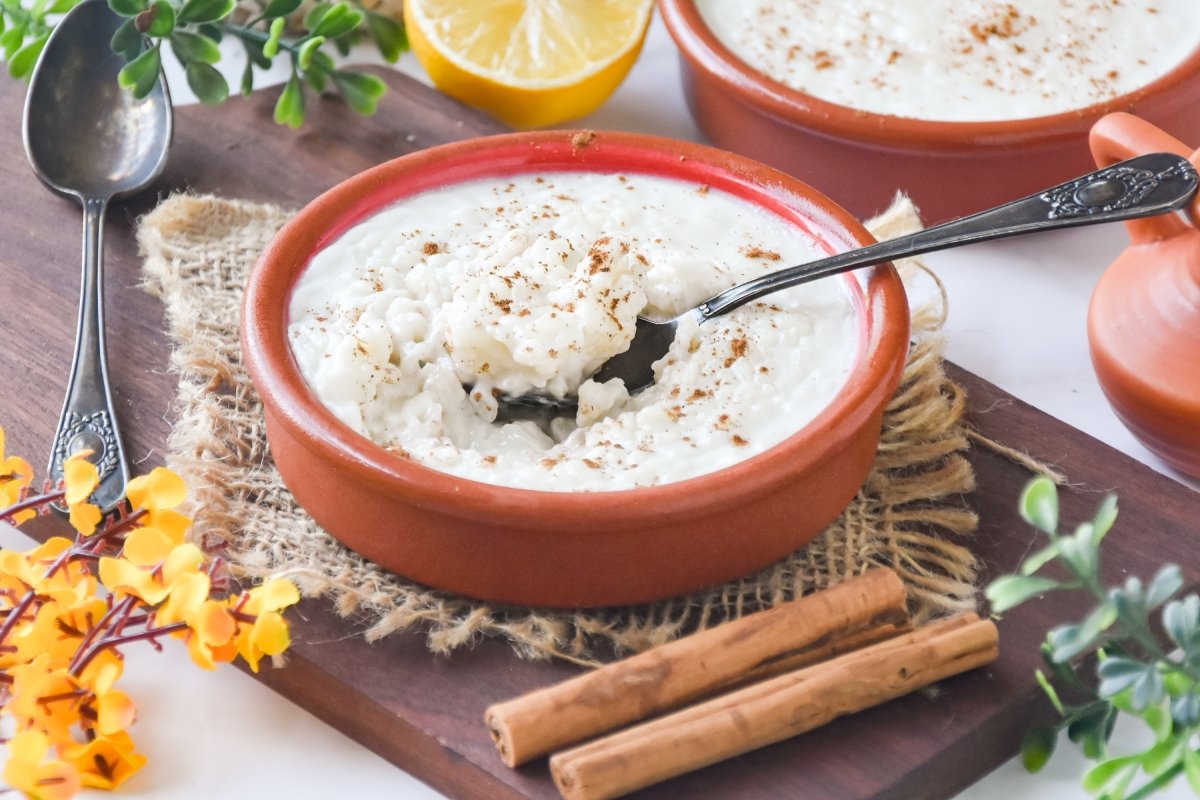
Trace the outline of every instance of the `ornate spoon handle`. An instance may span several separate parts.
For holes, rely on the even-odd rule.
[[[52,447],[48,471],[51,482],[62,480],[64,462],[72,453],[85,449],[93,451],[90,460],[98,467],[100,482],[91,500],[105,511],[111,510],[123,497],[129,477],[129,468],[124,454],[109,387],[105,342],[103,304],[103,224],[107,199],[84,199],[83,262],[80,303],[72,368],[65,401]]]
[[[1011,203],[898,238],[792,268],[784,269],[738,285],[712,298],[697,308],[703,319],[717,316],[778,290],[856,268],[943,249],[1030,232],[1125,220],[1165,213],[1183,207],[1197,191],[1197,172],[1185,158],[1169,153],[1153,153],[1124,161]]]

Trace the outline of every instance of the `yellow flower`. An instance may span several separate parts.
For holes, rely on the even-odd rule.
[[[230,603],[240,614],[255,617],[251,624],[241,624],[237,637],[237,650],[254,672],[258,672],[259,662],[265,656],[279,655],[290,646],[290,636],[287,624],[278,611],[294,604],[300,600],[298,589],[290,580],[275,578],[249,591],[244,598],[233,598]]]
[[[155,616],[155,625],[164,626],[184,621],[189,628],[176,634],[178,638],[184,639],[194,662],[205,669],[214,669],[217,663],[232,661],[237,653],[234,637],[238,630],[238,625],[228,608],[220,602],[210,599],[210,580],[207,574],[197,572],[180,576],[173,584],[170,595]]]
[[[9,643],[15,650],[2,656],[12,656],[12,663],[28,662],[41,653],[48,654],[55,663],[64,665],[69,664],[86,634],[104,615],[107,609],[105,601],[93,595],[80,598],[73,597],[70,590],[60,590],[58,594],[65,602],[50,600],[37,609],[32,622],[19,626],[9,638]],[[6,663],[7,658],[1,657],[0,664]]]
[[[32,482],[33,472],[28,462],[19,457],[5,455],[5,432],[0,426],[0,512],[19,502],[24,491]],[[36,516],[36,512],[30,509],[14,516],[13,522],[20,524]]]
[[[136,596],[150,605],[158,605],[168,596],[175,581],[182,575],[197,572],[205,560],[203,553],[193,544],[184,544],[173,546],[168,538],[157,529],[141,528],[131,533],[126,542],[122,556],[101,558],[99,564],[100,581],[114,594]]]
[[[74,529],[84,536],[92,535],[103,518],[102,514],[98,506],[87,502],[69,506],[69,522]]]
[[[66,490],[65,501],[69,507],[80,504],[87,500],[99,484],[99,475],[97,467],[86,459],[92,454],[92,450],[80,450],[68,457],[63,465],[63,472]]]
[[[136,720],[136,707],[126,693],[111,688],[121,674],[123,666],[119,658],[104,660],[94,671],[86,672],[94,698],[94,710],[96,714],[94,729],[100,736],[112,736],[120,733],[130,726]]]
[[[80,777],[74,768],[64,760],[45,761],[51,744],[45,735],[37,731],[26,731],[12,738],[8,744],[8,760],[4,768],[3,777],[8,786],[38,800],[66,800],[77,795],[81,785]]]
[[[134,509],[156,511],[173,509],[185,501],[188,494],[186,484],[179,475],[164,467],[157,467],[148,474],[137,477],[130,481],[127,487],[126,495]]]
[[[108,790],[116,789],[147,762],[145,756],[134,752],[135,746],[130,736],[123,731],[110,736],[101,736],[87,743],[74,745],[63,748],[62,757],[78,771],[83,786]]]
[[[80,711],[90,692],[69,674],[65,666],[56,664],[49,654],[41,654],[30,662],[9,667],[7,671],[13,679],[10,699],[3,711],[14,718],[19,731],[37,730],[46,735],[52,742],[66,744],[72,741],[71,728],[80,722]]]

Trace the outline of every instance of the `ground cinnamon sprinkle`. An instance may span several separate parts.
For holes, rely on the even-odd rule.
[[[428,241],[423,244],[422,251],[425,255],[432,255],[439,254],[441,251],[440,245],[436,242]]]
[[[572,148],[579,149],[586,148],[594,141],[597,135],[593,130],[584,130],[575,133],[571,139]]]
[[[772,261],[777,261],[781,260],[781,256],[778,252],[762,248],[758,246],[743,247],[739,251],[748,258],[757,259],[764,259]]]

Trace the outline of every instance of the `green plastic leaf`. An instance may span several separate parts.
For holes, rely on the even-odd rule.
[[[240,91],[244,96],[248,96],[253,92],[254,84],[254,74],[253,76],[254,65],[252,61],[248,59],[244,67],[240,83]]]
[[[151,14],[149,24],[145,31],[146,35],[153,37],[167,37],[173,32],[176,21],[175,11],[172,5],[164,0],[160,0],[151,5],[149,10]]]
[[[1190,728],[1200,723],[1200,695],[1194,690],[1175,698],[1171,704],[1171,717],[1175,723],[1184,728]]]
[[[207,23],[220,21],[229,15],[234,9],[236,5],[236,0],[187,0],[179,11],[178,17],[179,23]]]
[[[1000,613],[1017,606],[1032,598],[1061,587],[1057,580],[1034,576],[1006,575],[998,578],[988,585],[985,592],[987,598],[991,604],[993,612]]]
[[[1195,794],[1200,795],[1200,754],[1193,750],[1189,749],[1184,752],[1183,756],[1184,772],[1190,788]]]
[[[328,73],[319,69],[309,69],[302,73],[304,80],[318,93],[324,92],[328,83]]]
[[[1118,617],[1116,607],[1111,602],[1105,602],[1093,609],[1080,625],[1082,637],[1093,640],[1113,625]]]
[[[208,23],[197,26],[197,32],[219,44],[222,40],[224,35],[221,29],[216,24]]]
[[[1088,581],[1095,575],[1098,568],[1098,551],[1091,542],[1090,524],[1085,524],[1076,530],[1074,535],[1059,540],[1060,556],[1082,580]]]
[[[123,17],[135,17],[148,8],[148,0],[108,0],[109,6],[115,13]]]
[[[1187,675],[1175,670],[1169,670],[1164,675],[1164,686],[1169,696],[1174,697],[1180,697],[1190,692],[1195,688],[1195,684]]]
[[[1183,587],[1184,581],[1180,568],[1175,564],[1167,564],[1159,569],[1146,591],[1146,609],[1153,609],[1163,604]]]
[[[1102,502],[1095,515],[1092,522],[1096,544],[1098,544],[1111,529],[1118,515],[1117,495],[1108,495]]]
[[[1035,573],[1052,560],[1059,555],[1059,550],[1060,542],[1056,541],[1027,557],[1023,562],[1019,570],[1020,574],[1028,576]]]
[[[49,37],[49,32],[23,45],[8,61],[9,74],[15,78],[24,78],[31,73]]]
[[[317,50],[326,40],[324,36],[314,36],[303,43],[300,47],[297,54],[297,62],[301,70],[307,70],[311,69],[314,54]]]
[[[114,34],[110,42],[110,46],[113,52],[121,56],[127,61],[131,61],[139,55],[142,49],[143,43],[141,35],[137,30],[135,21],[131,19],[123,23]]]
[[[1133,684],[1131,699],[1134,709],[1140,712],[1150,707],[1160,704],[1165,697],[1165,691],[1161,675],[1156,668],[1151,667]]]
[[[1196,647],[1200,625],[1200,597],[1192,593],[1181,600],[1175,600],[1167,603],[1162,613],[1163,628],[1172,642],[1187,653],[1194,651]]]
[[[280,46],[280,41],[286,25],[286,20],[282,18],[277,18],[270,25],[267,41],[262,45],[262,52],[265,58],[272,59],[278,54]]]
[[[1112,698],[1119,693],[1131,687],[1146,673],[1147,669],[1153,670],[1153,666],[1149,666],[1139,661],[1122,657],[1111,657],[1098,664],[1097,673],[1101,680],[1097,692],[1101,698]]]
[[[1031,730],[1026,734],[1021,743],[1021,755],[1023,765],[1028,772],[1033,773],[1039,772],[1048,762],[1054,751],[1057,741],[1057,733],[1053,728],[1043,727],[1038,727]]]
[[[1173,721],[1171,715],[1165,706],[1160,705],[1147,708],[1141,715],[1142,719],[1154,734],[1156,743],[1164,741],[1173,733]]]
[[[1171,769],[1182,760],[1182,754],[1186,744],[1185,740],[1173,737],[1159,742],[1143,754],[1142,761],[1142,769],[1152,778],[1156,778]]]
[[[26,23],[22,22],[7,30],[0,34],[0,46],[3,50],[3,56],[5,60],[11,59],[19,49],[23,46],[27,29]]]
[[[215,64],[220,60],[221,54],[217,44],[208,38],[197,34],[184,31],[177,31],[170,37],[171,47],[182,63],[197,62],[209,64]]]
[[[331,3],[327,2],[318,2],[307,11],[303,19],[303,27],[310,32],[314,31],[324,17],[333,7]]]
[[[1051,658],[1059,662],[1065,662],[1086,651],[1095,644],[1095,636],[1090,634],[1083,626],[1078,624],[1072,624],[1056,627],[1049,632],[1047,639],[1052,648]]]
[[[395,63],[399,58],[401,54],[409,49],[409,44],[405,27],[392,18],[368,11],[366,17],[368,31],[383,58],[390,63]]]
[[[1145,627],[1147,615],[1145,594],[1140,580],[1135,577],[1129,577],[1122,587],[1111,589],[1108,594],[1111,602],[1116,606],[1119,616],[1133,626],[1138,627]]]
[[[1141,764],[1141,755],[1134,755],[1109,759],[1098,764],[1086,773],[1083,779],[1083,788],[1090,793],[1111,792],[1119,787],[1122,794],[1124,790],[1123,783],[1126,787]]]
[[[45,11],[49,14],[65,14],[78,4],[81,0],[53,0]]]
[[[264,18],[269,19],[288,16],[298,10],[303,0],[271,0],[263,10],[262,14]]]
[[[1066,711],[1064,706],[1059,697],[1057,691],[1043,672],[1040,669],[1035,672],[1036,680],[1054,707],[1060,715],[1065,715]]]
[[[322,36],[328,39],[335,39],[348,33],[357,28],[362,24],[364,17],[363,13],[344,2],[339,2],[328,9],[321,17],[318,23],[309,30],[311,36]]]
[[[151,92],[159,78],[161,64],[160,47],[156,44],[125,65],[118,75],[118,83],[124,88],[131,90],[135,97],[141,98],[146,96]]]
[[[1107,739],[1106,731],[1109,715],[1109,706],[1103,706],[1071,722],[1067,729],[1068,738],[1081,746],[1086,757],[1090,759],[1097,759],[1102,757]]]
[[[333,74],[334,81],[348,105],[359,114],[368,115],[375,113],[379,99],[386,93],[386,84],[378,77],[362,73],[338,71]],[[1027,578],[1017,578],[1021,580],[1036,580]]]
[[[223,75],[214,67],[202,62],[189,62],[184,70],[189,86],[201,102],[210,105],[218,105],[224,102],[229,97],[229,90],[227,82]]]
[[[1043,532],[1054,535],[1058,525],[1058,508],[1057,487],[1049,478],[1039,477],[1030,482],[1021,496],[1019,507],[1021,515],[1026,521]]]
[[[275,106],[274,117],[276,123],[287,126],[293,129],[299,128],[303,124],[305,113],[305,105],[303,88],[298,77],[294,74],[288,81]]]

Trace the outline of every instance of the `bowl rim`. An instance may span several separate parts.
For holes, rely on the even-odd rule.
[[[856,361],[834,400],[805,427],[766,450],[720,470],[655,486],[595,492],[562,492],[497,486],[442,472],[387,451],[338,420],[310,390],[292,354],[286,331],[291,289],[313,255],[351,225],[397,199],[466,180],[540,171],[592,171],[657,174],[728,191],[810,227],[810,232],[834,248],[875,242],[860,222],[823,195],[795,178],[749,159],[702,145],[633,133],[578,131],[535,131],[467,139],[411,153],[358,173],[321,194],[287,222],[261,255],[246,283],[241,324],[242,356],[269,416],[319,459],[353,471],[364,484],[426,508],[491,525],[511,519],[530,531],[562,531],[562,518],[575,519],[617,530],[665,519],[676,522],[752,501],[795,479],[841,448],[837,431],[846,435],[871,421],[894,390],[905,365],[909,333],[907,295],[891,263],[869,268],[858,282],[862,289],[860,341]]]
[[[824,100],[786,85],[753,68],[722,43],[704,21],[694,0],[658,0],[660,11],[667,28],[683,56],[704,73],[723,84],[739,98],[778,119],[833,136],[884,146],[951,152],[975,152],[982,148],[1006,150],[1014,146],[1067,141],[1085,134],[1098,118],[1171,93],[1176,87],[1200,79],[1200,46],[1171,70],[1142,87],[1101,102],[1055,114],[994,121],[952,121],[919,119],[868,111]]]

